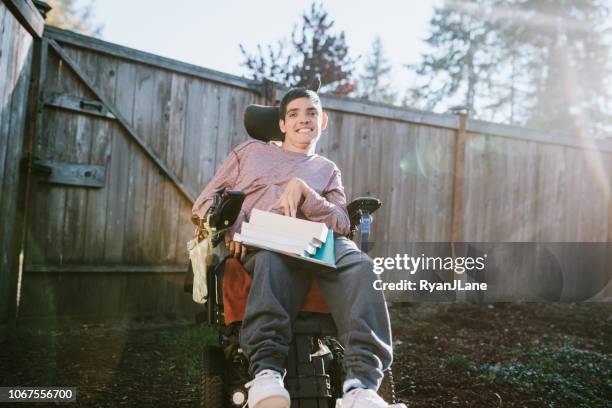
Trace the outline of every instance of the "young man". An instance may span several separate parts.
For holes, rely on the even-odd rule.
[[[283,385],[286,360],[292,335],[291,324],[301,309],[312,278],[316,274],[321,292],[329,306],[338,330],[339,338],[345,349],[346,380],[343,386],[342,408],[376,408],[389,406],[376,393],[383,376],[383,370],[390,366],[392,359],[391,334],[388,313],[382,292],[373,289],[372,260],[345,237],[349,233],[350,225],[340,172],[333,162],[314,153],[317,142],[328,121],[328,115],[322,111],[320,99],[314,91],[298,88],[288,91],[281,102],[279,127],[285,135],[282,147],[254,140],[243,143],[234,149],[192,207],[195,214],[202,219],[216,192],[224,188],[244,191],[246,195],[239,218],[226,237],[226,243],[231,255],[241,259],[252,280],[240,336],[241,346],[250,362],[250,372],[254,379],[248,383],[248,407],[253,408],[290,408],[290,397]],[[286,215],[324,223],[335,232],[335,254],[337,269],[323,268],[269,251],[261,250],[247,254],[246,248],[230,239],[254,208],[272,211]]]

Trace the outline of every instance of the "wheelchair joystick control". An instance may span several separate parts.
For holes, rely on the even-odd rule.
[[[362,212],[360,219],[360,234],[361,250],[364,252],[368,252],[369,248],[369,242],[371,229],[371,225],[373,218],[369,212]]]
[[[347,210],[350,220],[351,228],[350,239],[359,229],[360,246],[362,251],[366,253],[373,248],[375,242],[370,242],[371,226],[373,219],[372,215],[382,204],[379,199],[371,197],[358,197],[347,206]]]

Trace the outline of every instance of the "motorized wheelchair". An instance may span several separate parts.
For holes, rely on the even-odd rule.
[[[337,338],[337,329],[330,314],[301,312],[293,323],[292,330],[293,336],[287,361],[287,374],[285,378],[285,385],[291,396],[291,408],[334,408],[337,399],[342,397],[342,385],[345,379],[343,362],[344,350]],[[242,407],[246,404],[247,392],[244,386],[251,379],[248,374],[248,362],[239,345],[240,321],[225,325],[224,312],[224,285],[233,285],[225,280],[227,257],[214,256],[207,274],[208,295],[202,311],[196,318],[198,322],[204,322],[219,333],[218,344],[204,347],[202,362],[201,393],[201,406],[209,408],[232,407]],[[225,230],[233,224],[238,217],[244,196],[240,191],[223,191],[217,195],[205,218],[192,220],[202,227],[207,223],[208,230],[212,232],[212,245],[216,247],[222,241]],[[247,132],[251,137],[268,142],[282,139],[283,135],[278,127],[279,115],[278,108],[250,105],[245,112],[244,121]],[[378,199],[370,197],[361,197],[352,201],[347,207],[351,224],[351,240],[357,233],[362,251],[367,252],[370,244],[369,240],[372,215],[381,205]],[[395,403],[395,396],[392,372],[388,369],[378,393],[389,403]],[[185,292],[192,292],[193,273],[186,275]]]

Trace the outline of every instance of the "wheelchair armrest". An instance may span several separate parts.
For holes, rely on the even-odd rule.
[[[245,196],[244,192],[236,190],[224,190],[216,195],[212,205],[208,211],[209,217],[209,225],[213,231],[228,228],[235,222],[239,215]]]
[[[351,231],[354,231],[359,225],[361,216],[363,213],[367,213],[371,214],[375,212],[381,206],[381,202],[379,199],[372,197],[358,197],[352,201],[347,207],[347,211],[350,219]]]
[[[221,190],[214,198],[212,204],[203,218],[199,218],[195,215],[192,215],[192,222],[199,227],[203,229],[206,222],[213,232],[220,232],[230,227],[234,224],[240,213],[243,202],[245,198],[245,193],[237,190]],[[223,238],[222,234],[214,234],[212,243],[213,247],[217,246]]]

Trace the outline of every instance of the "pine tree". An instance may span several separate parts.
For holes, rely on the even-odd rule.
[[[434,110],[443,102],[453,100],[452,104],[460,104],[467,108],[473,115],[477,115],[477,98],[485,92],[485,88],[493,86],[489,80],[498,68],[495,59],[495,30],[487,21],[457,10],[447,3],[444,7],[436,8],[430,23],[430,36],[425,40],[432,51],[422,56],[422,62],[417,66],[408,66],[426,81],[422,86],[413,89],[411,98],[424,104],[425,109]],[[484,3],[478,7],[487,7]]]
[[[433,50],[424,56],[420,65],[413,67],[426,83],[412,90],[413,101],[424,101],[428,108],[435,108],[443,102],[457,103],[457,98],[470,109],[472,116],[576,135],[602,136],[610,131],[612,99],[610,92],[610,44],[606,41],[608,9],[603,0],[483,0],[477,4],[447,1],[442,8],[436,10],[430,24],[431,36],[426,40]]]
[[[517,6],[521,16],[521,29],[517,28],[518,23],[510,24],[503,36],[523,45],[522,57],[528,60],[527,69],[532,85],[529,95],[532,105],[531,114],[527,116],[526,123],[532,127],[560,131],[578,136],[605,136],[612,119],[608,113],[612,107],[612,97],[610,90],[612,71],[610,64],[610,45],[606,35],[611,29],[606,26],[609,10],[606,2],[597,0],[522,0]]]
[[[382,40],[377,36],[372,44],[372,49],[364,64],[364,71],[360,78],[358,95],[360,98],[372,101],[391,104],[395,103],[398,93],[391,89],[391,85],[388,77],[391,71],[391,66],[384,54]]]
[[[344,32],[332,33],[334,22],[322,6],[312,2],[310,10],[302,15],[301,24],[295,24],[292,32],[290,44],[283,40],[278,41],[276,46],[269,45],[265,47],[258,45],[256,54],[250,54],[241,43],[240,48],[245,60],[242,65],[246,67],[248,72],[257,80],[268,79],[289,87],[309,85],[318,73],[322,84],[321,91],[345,95],[354,91],[355,87],[352,77],[355,61],[349,57],[349,51]]]

